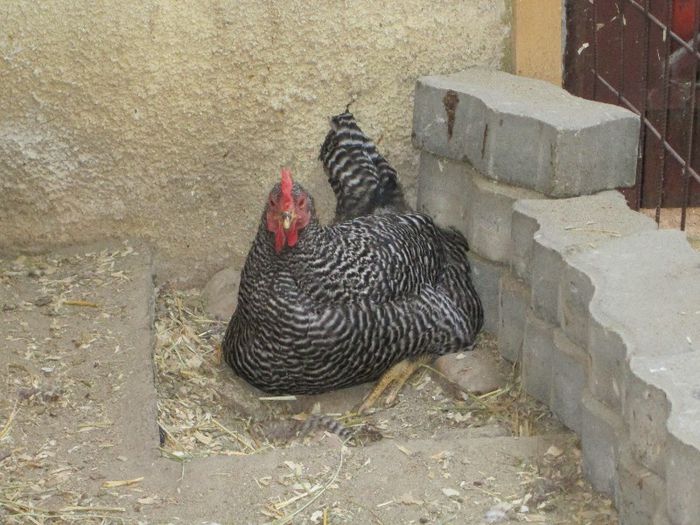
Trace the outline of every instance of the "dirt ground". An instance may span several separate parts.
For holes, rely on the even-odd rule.
[[[686,220],[685,231],[689,242],[696,250],[700,250],[700,208],[694,207],[686,209]],[[681,222],[681,208],[664,208],[660,210],[659,223],[659,227],[663,229],[679,229]],[[656,209],[641,209],[640,211],[651,218],[655,218],[656,214]]]
[[[244,384],[217,360],[216,346],[225,325],[204,316],[199,293],[154,288],[150,255],[142,246],[117,243],[64,251],[41,256],[0,259],[0,371],[0,521],[4,523],[279,523],[312,524],[357,523],[491,523],[612,524],[618,522],[610,501],[593,492],[581,473],[580,450],[575,436],[559,425],[546,409],[520,393],[516,370],[507,386],[483,397],[472,397],[453,390],[428,368],[415,376],[394,405],[360,418],[352,411],[368,390],[368,384],[321,396],[272,400]],[[351,429],[370,429],[351,444],[322,429],[298,438],[299,421],[314,413],[330,414]],[[484,337],[480,344],[494,351],[493,338]]]

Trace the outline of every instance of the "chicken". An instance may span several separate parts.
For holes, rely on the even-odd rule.
[[[360,129],[353,115],[347,111],[331,118],[331,127],[321,147],[319,158],[322,162],[326,174],[337,199],[336,208],[335,223],[370,214],[396,212],[400,213],[409,211],[395,170],[378,151],[376,146]]]
[[[361,216],[385,213],[401,213],[411,211],[406,201],[395,170],[378,151],[376,145],[363,133],[352,114],[346,108],[345,112],[330,118],[331,127],[321,147],[319,158],[323,163],[325,172],[337,198],[335,221],[339,222]],[[387,371],[361,406],[359,411],[361,412],[372,406],[388,386],[392,387],[385,403],[390,404],[395,398],[403,385],[417,368],[427,360],[421,358],[401,361]]]
[[[237,374],[261,390],[274,394],[314,394],[374,380],[405,358],[417,363],[422,356],[434,356],[470,349],[483,323],[482,306],[471,282],[466,241],[459,233],[438,228],[429,216],[414,212],[370,215],[327,226],[319,225],[312,197],[283,170],[281,183],[276,184],[269,195],[257,234],[242,271],[237,309],[231,319],[222,343],[224,357]]]

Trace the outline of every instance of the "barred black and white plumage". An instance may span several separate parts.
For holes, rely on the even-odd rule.
[[[319,158],[322,162],[330,184],[336,196],[336,208],[335,221],[340,222],[365,215],[394,212],[400,213],[409,211],[396,171],[379,152],[375,144],[363,133],[352,114],[347,111],[330,118],[330,129],[321,147]]]
[[[374,380],[398,361],[427,354],[435,356],[471,348],[483,323],[482,307],[471,281],[466,240],[457,232],[440,229],[429,216],[414,212],[370,215],[328,226],[319,225],[312,199],[302,187],[288,180],[288,190],[284,182],[273,187],[256,237],[242,272],[237,308],[229,324],[222,346],[226,360],[240,376],[263,391],[275,394],[313,394]]]
[[[348,428],[337,419],[330,416],[313,414],[302,421],[294,419],[279,419],[255,422],[252,426],[252,431],[258,438],[267,440],[273,442],[288,442],[295,438],[303,438],[319,430],[327,431],[338,436],[342,440],[348,442],[352,439],[354,433],[352,429]]]

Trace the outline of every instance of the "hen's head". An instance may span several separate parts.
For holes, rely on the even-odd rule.
[[[281,182],[274,187],[270,193],[266,210],[266,222],[268,231],[274,233],[275,252],[279,253],[287,246],[292,247],[296,245],[299,232],[309,224],[313,210],[313,205],[310,197],[305,190],[298,185],[294,184],[291,177],[291,172],[287,169],[281,169]]]

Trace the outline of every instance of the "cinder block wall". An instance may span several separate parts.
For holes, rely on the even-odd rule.
[[[503,357],[522,362],[523,384],[530,394],[549,405],[555,415],[581,436],[586,472],[595,487],[615,498],[623,523],[693,525],[700,517],[700,254],[692,250],[681,231],[658,231],[655,222],[629,209],[619,193],[609,190],[635,182],[639,117],[621,108],[579,99],[550,84],[483,69],[472,69],[459,74],[420,78],[416,88],[413,138],[422,153],[418,181],[418,206],[443,224],[455,226],[466,234],[471,244],[474,279],[485,305],[487,330],[497,335]]]

